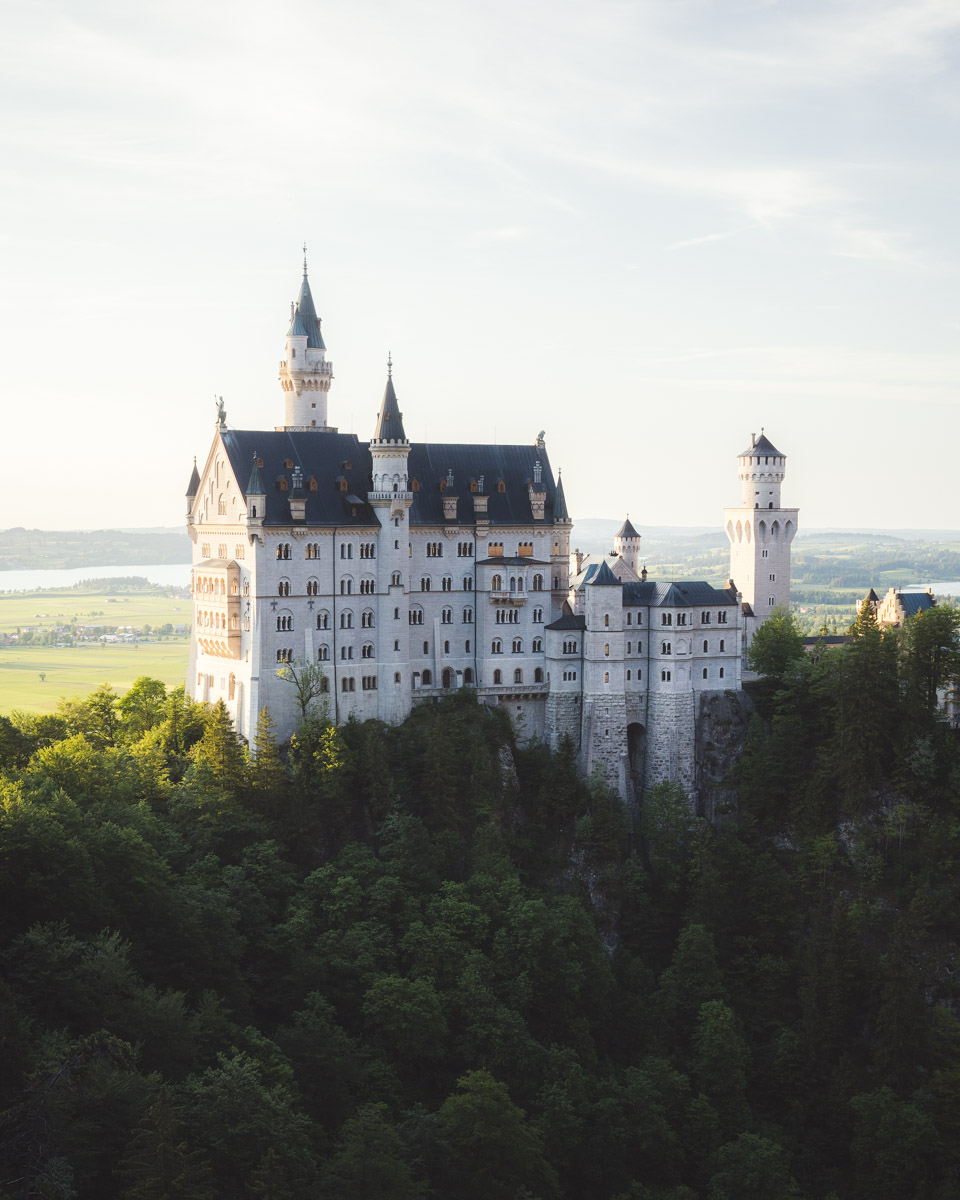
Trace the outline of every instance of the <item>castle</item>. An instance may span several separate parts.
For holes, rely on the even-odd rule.
[[[703,582],[651,581],[640,567],[640,536],[627,519],[609,556],[590,558],[570,549],[572,526],[560,478],[554,479],[543,433],[530,445],[412,443],[407,437],[389,362],[377,424],[368,442],[328,424],[328,401],[333,375],[305,267],[299,295],[292,309],[279,376],[285,400],[284,424],[271,430],[243,431],[228,428],[222,403],[212,446],[201,471],[195,462],[187,493],[187,526],[193,545],[194,618],[187,687],[197,701],[225,701],[240,735],[253,742],[259,710],[266,705],[282,739],[294,732],[299,715],[295,688],[280,676],[285,664],[321,663],[331,719],[402,721],[414,706],[458,687],[475,688],[480,702],[507,707],[521,737],[541,737],[553,746],[569,734],[584,773],[598,771],[629,800],[660,779],[674,779],[692,795],[695,785],[695,727],[704,696],[740,688],[747,640],[772,605],[789,602],[790,543],[796,531],[797,511],[779,507],[786,458],[763,436],[740,454],[741,506],[724,512],[731,549],[731,580],[722,590]]]

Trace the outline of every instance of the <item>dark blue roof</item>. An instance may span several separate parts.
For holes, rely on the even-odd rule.
[[[639,534],[632,524],[628,517],[618,531],[615,537],[620,538],[640,538]]]
[[[392,379],[392,375],[388,375],[374,436],[378,440],[405,442],[406,436]]]
[[[545,627],[546,629],[563,631],[574,630],[584,630],[586,626],[584,616],[572,614],[567,614]]]
[[[599,566],[592,570],[588,568],[587,576],[583,582],[592,586],[622,586],[620,582],[613,573],[604,559]]]
[[[556,489],[554,520],[569,520],[562,481],[558,474]]]
[[[934,599],[928,592],[900,592],[898,597],[907,617],[911,617],[922,611],[928,610],[934,606]]]
[[[297,304],[294,319],[291,328],[291,332],[306,333],[308,339],[307,346],[319,349],[325,349],[320,327],[320,321],[317,315],[305,269]],[[296,330],[298,320],[303,329]]]
[[[689,607],[727,605],[736,605],[738,602],[735,591],[718,589],[703,581],[674,581],[660,582],[648,580],[635,583],[626,581],[623,586],[623,607]]]
[[[260,472],[266,497],[265,525],[291,525],[288,501],[292,487],[292,469],[286,466],[287,460],[300,467],[305,481],[307,525],[379,526],[379,521],[365,499],[372,485],[370,445],[353,434],[309,431],[249,431],[224,429],[221,436],[238,483],[249,479],[251,459],[258,455],[264,465]],[[475,522],[470,482],[484,476],[483,492],[488,496],[487,510],[491,526],[534,525],[528,488],[538,457],[543,465],[543,488],[546,492],[544,524],[553,522],[557,491],[545,451],[535,445],[514,446],[433,444],[413,443],[408,458],[409,479],[419,484],[410,509],[410,525],[445,526],[441,482],[452,468],[458,485],[458,520],[472,526]],[[280,491],[279,478],[285,477],[288,491]],[[312,478],[317,481],[317,491],[309,490]],[[501,479],[506,489],[498,490]]]
[[[200,487],[200,480],[196,460],[194,457],[193,467],[188,486],[186,497],[191,498],[195,497]]]

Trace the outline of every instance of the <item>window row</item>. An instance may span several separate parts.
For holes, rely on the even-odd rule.
[[[499,686],[503,684],[503,673],[499,668],[493,671],[493,686]],[[524,683],[522,668],[516,668],[513,673],[513,682],[515,685]],[[544,674],[543,669],[538,667],[534,671],[534,683],[544,683]]]
[[[508,590],[512,593],[522,593],[525,589],[525,582],[523,576],[509,576],[508,588],[504,587],[504,577],[499,574],[493,574],[491,581],[491,590],[497,592]],[[531,591],[542,591],[544,587],[544,576],[538,573],[532,577]]]
[[[491,647],[491,654],[499,654],[503,653],[503,642],[498,638],[493,640]],[[512,653],[523,653],[523,641],[520,637],[512,640]],[[539,637],[532,640],[532,653],[540,653],[543,649],[543,640]]]

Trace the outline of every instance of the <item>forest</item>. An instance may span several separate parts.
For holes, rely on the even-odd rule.
[[[289,746],[278,746],[264,711],[251,758],[221,705],[207,709],[145,677],[120,697],[105,686],[50,713],[0,716],[0,1062],[0,1196],[112,1200],[374,1200],[949,1200],[960,1191],[960,745],[940,709],[944,687],[960,675],[956,610],[935,607],[900,631],[880,631],[866,605],[846,647],[807,655],[789,613],[770,619],[755,646],[754,716],[721,813],[707,823],[669,783],[652,788],[634,813],[599,781],[577,778],[572,746],[517,745],[507,714],[463,693],[418,708],[402,726],[330,722],[314,703]]]

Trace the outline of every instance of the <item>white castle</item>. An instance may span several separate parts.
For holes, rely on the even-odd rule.
[[[628,519],[618,532],[611,555],[592,558],[570,550],[572,527],[560,478],[554,479],[542,432],[532,445],[411,443],[407,438],[389,364],[377,425],[369,442],[328,425],[327,401],[333,377],[305,265],[280,364],[286,423],[270,431],[229,429],[221,402],[214,439],[202,471],[194,467],[187,494],[187,526],[193,545],[194,618],[187,686],[195,700],[226,703],[240,735],[253,742],[259,710],[266,705],[283,740],[294,731],[299,715],[295,689],[279,675],[285,663],[322,663],[330,718],[402,722],[414,705],[466,686],[484,703],[507,707],[521,737],[542,737],[553,746],[569,734],[585,774],[598,770],[629,800],[660,779],[672,779],[695,791],[695,726],[705,696],[740,689],[747,638],[773,605],[789,602],[790,544],[797,527],[797,510],[779,507],[786,458],[763,436],[740,455],[741,507],[724,511],[731,552],[731,580],[723,590],[699,581],[654,582],[640,566],[640,536]]]

